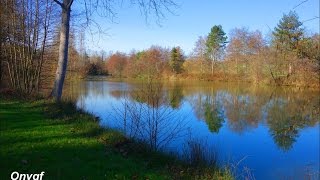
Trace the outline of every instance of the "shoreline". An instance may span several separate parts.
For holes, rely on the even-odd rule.
[[[122,134],[117,131],[100,127],[97,118],[92,115],[76,109],[73,103],[67,102],[57,104],[47,100],[27,101],[16,100],[0,98],[2,103],[0,103],[2,116],[1,123],[1,137],[2,147],[0,151],[2,162],[5,166],[1,166],[1,176],[5,179],[9,178],[11,172],[16,171],[20,173],[36,173],[39,171],[45,171],[45,179],[49,178],[70,179],[68,178],[120,179],[126,178],[137,179],[190,179],[195,178],[222,179],[234,179],[231,171],[226,168],[220,167],[207,167],[203,165],[198,167],[193,166],[185,163],[172,156],[159,152],[150,151],[145,145],[126,138]],[[75,168],[81,173],[74,173]]]

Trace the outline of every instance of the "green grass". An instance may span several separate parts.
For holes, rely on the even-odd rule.
[[[21,173],[38,173],[45,171],[44,179],[232,179],[230,172],[213,168],[206,168],[198,169],[192,168],[172,157],[160,153],[148,151],[146,147],[138,143],[129,140],[116,131],[100,128],[96,119],[90,115],[76,110],[74,106],[70,103],[66,103],[56,104],[52,102],[42,100],[33,102],[29,101],[9,100],[0,99],[0,128],[1,132],[0,141],[0,179],[10,179],[10,174],[14,171]]]

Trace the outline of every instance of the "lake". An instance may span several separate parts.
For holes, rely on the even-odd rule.
[[[170,82],[158,83],[99,81],[90,80],[69,86],[69,96],[77,100],[77,106],[99,117],[101,126],[114,128],[122,131],[130,137],[146,142],[154,149],[170,152],[182,157],[187,156],[189,144],[198,144],[205,149],[205,157],[215,157],[221,165],[228,165],[237,170],[237,179],[241,179],[249,174],[257,179],[319,179],[319,123],[320,103],[319,91],[294,88],[254,86],[248,84],[204,82]]]

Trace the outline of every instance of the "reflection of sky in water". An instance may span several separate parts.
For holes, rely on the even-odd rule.
[[[181,116],[186,126],[188,135],[176,139],[166,146],[166,151],[173,151],[181,154],[184,147],[187,141],[191,137],[196,140],[207,143],[207,147],[214,148],[218,155],[221,162],[237,164],[241,159],[245,158],[238,167],[241,169],[245,166],[251,169],[256,179],[279,179],[287,177],[291,179],[299,179],[304,178],[310,167],[314,173],[319,167],[319,118],[316,118],[316,123],[309,125],[298,123],[290,125],[274,122],[273,118],[281,118],[288,119],[289,115],[293,110],[288,107],[288,99],[277,96],[263,97],[258,94],[252,96],[247,93],[231,93],[226,89],[221,89],[208,92],[197,90],[184,96],[179,103],[179,108],[175,109],[169,108],[176,112],[176,116]],[[80,94],[77,103],[78,106],[94,114],[102,119],[101,125],[106,127],[119,128],[120,122],[115,122],[114,117],[118,115],[114,113],[114,108],[122,107],[124,92],[130,91],[136,85],[126,83],[99,81],[89,81],[80,88],[85,88]],[[224,120],[222,127],[218,129],[218,133],[211,132],[203,114],[204,108],[200,106],[205,103],[214,103],[214,106],[218,108]],[[277,134],[277,137],[285,136],[292,131],[298,134],[294,142],[289,143],[285,150],[279,146],[271,135],[270,129],[273,122],[275,127],[284,125],[283,131],[289,132]],[[280,110],[270,111],[272,106]],[[184,92],[187,87],[183,87],[180,91]],[[279,133],[277,128],[272,133]],[[173,87],[167,87],[167,90]]]

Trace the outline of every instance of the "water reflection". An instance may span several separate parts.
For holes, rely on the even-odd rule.
[[[222,115],[221,114],[222,111],[218,109],[215,105],[215,104],[208,102],[207,102],[204,104],[205,108],[204,107],[205,111],[204,113],[205,115],[205,120],[208,125],[210,131],[216,133],[218,133],[220,128],[221,128],[224,122],[224,119]]]
[[[224,120],[223,109],[220,102],[219,102],[214,98],[218,97],[215,92],[210,92],[206,93],[197,93],[194,95],[189,95],[188,101],[191,105],[192,106],[196,116],[198,120],[202,120],[206,122],[208,126],[210,132],[217,133],[218,133],[220,128],[223,126]]]
[[[287,151],[291,149],[299,136],[299,133],[303,128],[315,126],[316,123],[319,122],[319,107],[313,106],[317,104],[310,99],[306,99],[302,100],[294,98],[290,97],[284,98],[276,97],[272,99],[272,100],[268,102],[268,109],[267,122],[269,127],[269,131],[275,142],[281,150]],[[314,98],[315,102],[320,99]]]
[[[183,88],[181,84],[176,83],[174,84],[172,89],[169,89],[168,94],[169,98],[170,106],[175,109],[179,108],[181,105],[181,101],[183,100],[184,96],[182,90]]]
[[[120,107],[124,100],[129,101],[133,107],[142,104],[144,108],[156,109],[157,113],[161,114],[164,109],[179,114],[179,119],[183,118],[186,122],[180,121],[178,122],[188,124],[188,129],[199,139],[206,138],[213,143],[217,143],[219,139],[224,142],[221,146],[222,151],[228,151],[233,156],[253,155],[255,159],[247,163],[257,169],[257,177],[263,177],[276,166],[273,161],[277,161],[279,169],[294,164],[301,169],[312,162],[315,169],[319,168],[319,121],[320,112],[318,91],[283,88],[253,87],[246,85],[203,83],[171,83],[159,84],[151,88],[143,82],[121,82],[89,81],[79,84],[79,90],[71,93],[78,101],[79,106],[103,118],[102,124],[117,128],[121,123],[113,121],[110,114],[114,114],[114,107]],[[178,149],[186,142],[187,138],[179,138],[170,146]],[[170,124],[165,124],[162,128],[162,133],[169,133]],[[149,129],[144,121],[143,129]],[[291,171],[289,167],[285,172]],[[177,121],[172,117],[172,122]],[[283,155],[286,160],[282,159]]]
[[[242,133],[249,130],[257,127],[260,120],[261,121],[262,120],[263,100],[264,99],[260,99],[253,95],[245,94],[240,94],[237,92],[234,94],[224,92],[224,94],[222,97],[223,104],[226,111],[225,116],[228,120],[228,125],[232,131],[239,133]]]
[[[314,127],[319,121],[320,110],[318,103],[320,99],[316,92],[306,93],[302,91],[298,91],[281,89],[259,89],[236,86],[231,88],[223,86],[186,86],[186,84],[176,83],[164,85],[160,83],[152,87],[143,83],[103,82],[105,81],[93,81],[79,84],[78,90],[72,93],[68,92],[81,102],[81,98],[90,97],[91,101],[100,100],[107,95],[119,100],[129,96],[131,102],[132,101],[146,104],[152,107],[169,106],[174,109],[179,109],[184,100],[191,105],[197,120],[205,121],[208,126],[210,132],[217,134],[226,121],[226,125],[232,132],[241,134],[256,128],[261,124],[268,124],[269,132],[275,143],[279,148],[286,151],[291,148],[299,135],[300,130],[307,127]]]

